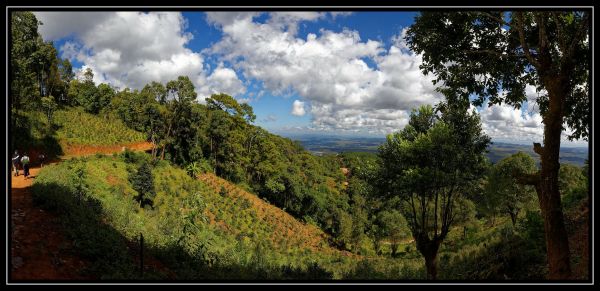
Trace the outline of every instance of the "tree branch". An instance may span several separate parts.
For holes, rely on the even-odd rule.
[[[544,12],[540,12],[540,13],[535,14],[534,13],[538,28],[538,35],[539,43],[538,48],[540,56],[541,55],[545,54],[549,43],[548,37],[546,31],[545,14],[541,14]]]
[[[410,197],[413,214],[412,221],[413,219],[413,227],[416,231],[418,228],[417,217],[416,219],[417,214],[415,206],[414,199],[413,195],[411,193]]]
[[[437,224],[438,218],[438,200],[439,192],[436,191],[435,194],[434,214],[434,238],[437,237],[438,231],[438,222]]]
[[[524,56],[515,55],[503,54],[500,52],[488,49],[483,49],[481,50],[463,50],[464,53],[469,54],[487,54],[499,57],[507,57],[524,58]]]
[[[427,227],[426,220],[426,204],[425,199],[426,199],[422,194],[419,198],[421,206],[421,227],[423,232],[426,231]]]
[[[525,39],[524,27],[523,12],[521,11],[517,11],[519,12],[515,12],[515,13],[517,17],[516,27],[518,31],[519,35],[519,40],[524,51],[524,53],[526,57],[533,66],[539,71],[540,69],[540,65],[538,61],[532,56],[527,43]]]
[[[448,233],[452,220],[450,216],[451,210],[451,202],[452,195],[455,189],[455,183],[452,183],[451,187],[446,196],[447,196],[447,200],[445,205],[444,206],[444,213],[442,213],[442,225],[441,236],[445,236]],[[455,170],[454,177],[454,181],[456,181],[456,172]]]
[[[534,149],[533,147],[535,153],[539,154],[541,156],[543,155],[544,147],[539,143],[533,143],[534,147]]]
[[[478,11],[474,13],[476,13],[491,19],[497,22],[502,25],[505,25],[510,27],[510,24],[503,19],[492,14],[488,12],[482,11]],[[500,11],[500,13],[503,13],[503,11]]]
[[[535,186],[539,185],[540,179],[540,173],[538,172],[534,174],[530,174],[524,173],[512,172],[513,176],[517,181],[518,184],[525,185],[530,185]]]
[[[585,13],[585,14],[580,24],[580,25],[573,38],[570,46],[566,54],[570,57],[574,51],[575,48],[577,43],[587,29],[586,30],[587,26],[589,17],[589,13]]]
[[[475,14],[478,14],[485,17],[493,20],[497,22],[498,24],[503,25],[508,27],[507,31],[508,30],[514,26],[512,24],[506,21],[500,17],[498,17],[488,12],[480,11],[476,11]],[[511,38],[516,39],[517,41],[519,40],[517,36],[510,34],[508,34],[508,37]],[[500,11],[501,16],[504,12],[505,11]]]
[[[565,54],[567,53],[567,49],[565,41],[566,40],[566,36],[564,33],[564,27],[560,19],[560,15],[559,12],[553,11],[551,14],[557,27],[558,33],[558,39],[560,50]]]

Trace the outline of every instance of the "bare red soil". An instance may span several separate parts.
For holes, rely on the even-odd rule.
[[[148,142],[136,142],[138,143],[133,143],[121,145],[105,146],[76,145],[65,145],[64,147],[65,157],[84,156],[89,155],[93,155],[98,153],[103,154],[108,154],[117,153],[125,150],[126,148],[133,151],[147,151],[152,149],[152,143]]]
[[[72,243],[63,235],[64,231],[58,222],[58,218],[56,214],[48,212],[33,205],[30,187],[39,172],[40,168],[32,168],[28,180],[23,176],[21,171],[18,177],[12,176],[11,201],[11,224],[11,272],[10,279],[15,280],[83,280],[92,278],[81,275],[80,270],[90,263],[78,257],[74,252]]]

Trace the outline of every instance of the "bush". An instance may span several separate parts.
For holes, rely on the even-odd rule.
[[[568,209],[572,208],[580,203],[586,198],[588,197],[589,193],[588,189],[586,188],[574,188],[569,191],[562,197],[562,201],[561,202],[563,206],[563,209]]]
[[[147,154],[140,152],[136,152],[129,150],[131,149],[126,148],[121,154],[122,160],[129,164],[136,164],[140,165],[145,162],[148,163],[150,162],[150,156]]]
[[[313,263],[309,263],[306,269],[298,268],[294,268],[293,266],[289,265],[282,267],[283,279],[308,280],[331,280],[333,277],[333,273],[328,271],[323,268],[316,262],[311,262]]]
[[[525,240],[529,243],[531,247],[540,248],[540,246],[543,246],[545,252],[545,239],[544,222],[539,211],[527,211],[524,219],[519,226],[519,230],[523,233]]]
[[[156,195],[156,193],[154,185],[154,181],[151,169],[148,163],[144,161],[140,166],[137,171],[137,172],[130,174],[129,180],[131,183],[134,190],[138,192],[138,196],[135,197],[136,201],[138,201],[141,208],[145,205],[153,206],[153,200]]]
[[[373,241],[366,235],[362,234],[359,239],[358,242],[357,248],[360,255],[369,256],[375,256],[376,254],[375,247]]]
[[[211,164],[205,159],[201,159],[198,164],[199,165],[200,173],[212,173],[214,170]]]
[[[63,150],[56,135],[56,128],[48,124],[46,119],[41,112],[12,112],[14,121],[11,125],[10,132],[13,133],[11,140],[11,154],[17,149],[21,155],[24,151],[30,153],[30,157],[35,164],[38,153],[44,153],[47,159],[50,160],[56,157],[64,154]]]
[[[366,259],[363,259],[357,263],[356,268],[349,274],[347,274],[345,279],[363,279],[369,280],[378,279],[382,279],[386,278],[386,275],[377,269],[376,262],[372,262]]]
[[[543,222],[538,212],[529,211],[524,219],[518,223],[516,229],[508,222],[495,228],[489,236],[480,236],[477,243],[466,245],[456,251],[441,254],[439,263],[440,279],[481,280],[531,280],[544,279],[546,272],[546,261],[543,226]]]
[[[219,193],[219,194],[221,197],[225,197],[229,194],[228,193],[224,186],[221,186]]]

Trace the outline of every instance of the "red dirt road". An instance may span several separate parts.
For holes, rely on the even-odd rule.
[[[73,254],[73,247],[70,241],[64,237],[62,228],[58,222],[58,217],[54,214],[41,209],[33,205],[30,187],[39,171],[39,168],[32,168],[28,179],[24,178],[21,171],[18,177],[12,176],[11,203],[12,226],[11,245],[12,264],[10,276],[11,280],[76,280],[93,279],[79,274],[81,269],[88,263]]]
[[[66,145],[64,150],[65,154],[64,158],[79,156],[84,156],[93,155],[99,153],[104,154],[108,154],[117,153],[122,151],[127,148],[133,151],[147,151],[152,149],[152,143],[148,142],[137,142],[139,143],[134,143],[122,145],[107,146],[71,145]]]

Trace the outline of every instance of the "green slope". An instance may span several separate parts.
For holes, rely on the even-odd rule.
[[[146,243],[154,255],[162,259],[183,278],[220,278],[273,276],[273,278],[300,277],[307,275],[330,277],[321,267],[309,269],[314,262],[331,266],[331,262],[340,259],[342,253],[328,246],[325,234],[316,227],[300,223],[288,214],[258,199],[253,199],[244,192],[245,198],[239,199],[232,193],[240,193],[236,186],[228,185],[231,194],[223,196],[202,181],[192,179],[182,170],[161,161],[153,170],[157,195],[154,200],[154,208],[140,208],[134,200],[136,193],[128,180],[128,173],[135,170],[135,165],[127,162],[122,156],[98,156],[79,159],[74,159],[44,168],[36,179],[33,188],[35,200],[46,208],[56,210],[60,213],[70,235],[77,241],[83,240],[81,251],[93,261],[99,262],[94,271],[111,278],[127,278],[136,275],[126,271],[132,262],[122,261],[111,264],[110,257],[115,256],[126,257],[126,251],[101,251],[106,249],[107,240],[122,247],[124,242],[136,242],[141,232]],[[76,167],[82,167],[85,174],[85,193],[80,206],[76,189],[77,179],[75,173]],[[190,222],[191,213],[213,213],[202,220],[202,214]],[[175,255],[187,257],[187,263],[171,261]],[[240,274],[231,274],[223,270],[237,268]],[[195,272],[184,271],[195,264],[197,268]],[[144,159],[148,156],[131,154],[136,159]],[[104,233],[104,237],[96,237],[97,232]]]

